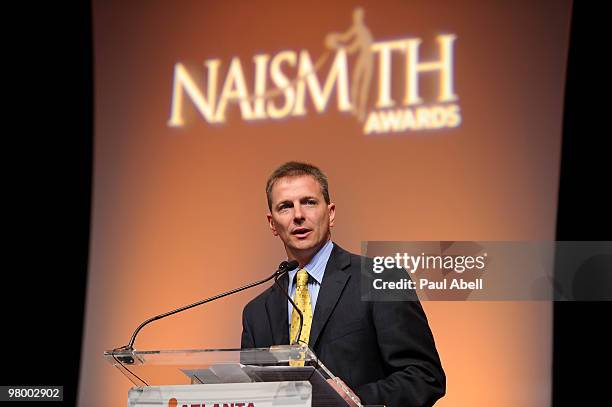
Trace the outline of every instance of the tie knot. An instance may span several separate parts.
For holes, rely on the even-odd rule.
[[[296,275],[297,287],[305,287],[307,286],[308,278],[309,277],[308,273],[305,269],[301,269]]]

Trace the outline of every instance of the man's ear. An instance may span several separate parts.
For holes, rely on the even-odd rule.
[[[270,228],[274,236],[278,236],[278,233],[276,229],[272,215],[269,213],[268,215],[267,213],[267,218],[269,225]]]
[[[329,216],[329,224],[330,228],[334,226],[335,214],[335,205],[334,203],[330,203],[328,206]]]

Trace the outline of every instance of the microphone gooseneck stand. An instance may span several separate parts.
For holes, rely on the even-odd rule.
[[[133,351],[136,338],[141,329],[150,323],[169,316],[219,299],[239,292],[262,284],[273,279],[276,285],[280,287],[282,292],[286,295],[296,311],[297,310],[300,317],[300,322],[303,323],[303,316],[301,312],[290,297],[278,282],[278,279],[289,271],[294,269],[300,265],[296,260],[286,261],[281,262],[277,270],[270,276],[264,279],[246,285],[182,307],[150,318],[141,323],[136,329],[132,335],[130,340],[127,345],[113,349],[112,355],[116,362],[125,369],[133,376],[143,383],[148,386],[146,382],[128,369],[125,364],[134,364],[134,360],[132,356],[116,356],[116,352],[129,351]],[[300,326],[295,343],[299,342],[301,331],[301,326]]]

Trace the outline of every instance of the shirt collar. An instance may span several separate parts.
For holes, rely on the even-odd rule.
[[[309,263],[304,266],[310,276],[320,285],[322,281],[325,270],[327,264],[333,248],[333,242],[329,239],[324,246],[315,254]],[[288,272],[289,281],[293,284],[295,276],[300,269],[299,267]]]

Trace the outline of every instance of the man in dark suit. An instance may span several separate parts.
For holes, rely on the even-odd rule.
[[[363,404],[384,404],[389,407],[429,406],[445,394],[445,377],[425,315],[416,297],[411,301],[362,301],[360,286],[362,261],[372,261],[346,251],[331,241],[330,229],[334,226],[335,208],[329,197],[327,178],[318,168],[305,163],[289,162],[278,168],[269,178],[266,188],[270,212],[267,216],[272,233],[282,240],[289,260],[297,260],[300,266],[289,273],[282,285],[305,314],[300,339],[307,343],[324,364],[350,388]],[[278,287],[273,286],[248,303],[243,312],[242,348],[248,348],[287,344],[295,339],[298,321],[285,296]]]

